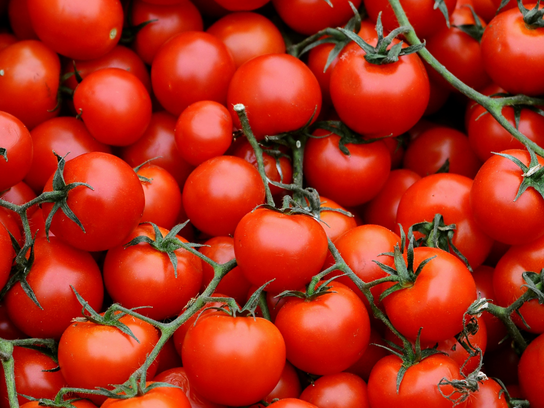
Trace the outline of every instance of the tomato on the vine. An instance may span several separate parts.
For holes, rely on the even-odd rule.
[[[33,140],[26,126],[16,117],[6,112],[0,111],[0,194],[11,187],[23,180],[30,170],[33,158]]]

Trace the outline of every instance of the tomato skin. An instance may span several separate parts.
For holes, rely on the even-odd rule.
[[[526,399],[530,401],[530,406],[534,408],[540,408],[544,407],[544,401],[542,398],[541,385],[544,380],[544,373],[541,368],[544,363],[544,334],[541,334],[530,343],[522,355],[518,367],[519,384]]]
[[[362,302],[353,291],[341,283],[332,281],[328,286],[332,286],[332,291],[309,301],[294,297],[288,298],[276,317],[275,324],[281,332],[286,344],[287,358],[294,366],[306,372],[319,375],[335,374],[343,371],[359,359],[368,345],[370,333],[370,324],[368,314]]]
[[[21,120],[9,113],[0,111],[0,134],[1,136],[0,147],[6,150],[6,157],[0,156],[0,194],[9,188],[22,181],[30,169],[33,158],[33,141],[28,130]]]
[[[321,206],[320,219],[324,230],[330,240],[334,242],[334,241],[345,233],[357,227],[357,222],[356,218],[352,213],[352,216],[348,216],[336,211],[327,210],[323,210],[323,208],[328,208],[341,210],[350,212],[332,200],[320,195]]]
[[[56,117],[48,120],[44,122],[32,129],[31,133],[35,154],[33,158],[31,167],[24,180],[36,193],[41,193],[48,179],[57,170],[57,160],[53,153],[54,150],[58,155],[63,156],[70,153],[65,160],[70,160],[84,153],[88,153],[94,151],[100,151],[106,153],[111,153],[111,147],[94,139],[81,121],[71,117]]]
[[[8,7],[8,14],[10,26],[16,36],[20,40],[38,40],[38,37],[33,28],[30,18],[27,1],[23,0],[24,1],[9,0]]]
[[[544,79],[539,76],[533,78],[533,72],[542,72],[544,68],[544,54],[542,50],[544,46],[544,28],[531,28],[526,25],[519,9],[516,7],[498,14],[491,20],[483,35],[481,42],[481,49],[485,69],[493,81],[511,94],[524,94],[530,96],[537,96],[544,94]],[[525,6],[530,9],[534,7],[534,4]]]
[[[159,49],[152,63],[151,76],[153,90],[161,105],[168,111],[177,116],[188,106],[195,102],[203,100],[210,100],[225,104],[227,97],[227,90],[232,77],[236,69],[233,59],[225,45],[218,39],[212,35],[204,32],[188,31],[177,35],[171,38]]]
[[[56,237],[51,237],[49,242],[44,238],[37,239],[34,247],[35,259],[27,279],[43,309],[42,311],[26,294],[19,283],[12,287],[5,297],[5,302],[10,320],[20,329],[30,337],[58,339],[70,324],[73,318],[80,316],[82,307],[72,290],[71,285],[96,310],[100,310],[104,296],[102,276],[96,262],[90,254],[72,247],[66,244]]]
[[[371,372],[368,382],[368,394],[371,408],[408,407],[427,407],[450,408],[454,406],[452,402],[442,396],[437,385],[444,377],[448,380],[461,380],[462,378],[459,372],[459,366],[450,357],[440,354],[435,354],[408,368],[400,385],[399,392],[396,391],[397,375],[401,367],[402,362],[399,357],[392,355],[384,357],[376,364]],[[451,386],[441,386],[442,391],[446,396],[454,390]],[[463,402],[456,407],[465,407],[467,402]]]
[[[229,14],[223,17],[210,26],[206,31],[223,41],[231,53],[234,59],[237,68],[247,61],[259,55],[272,54],[279,54],[285,52],[285,42],[279,30],[269,19],[262,15],[251,12],[239,12]]]
[[[271,0],[215,0],[217,4],[218,4],[228,10],[233,11],[244,11],[253,10],[259,8],[263,6]]]
[[[285,362],[285,343],[278,329],[270,321],[257,317],[233,317],[221,312],[207,316],[187,332],[182,349],[182,358],[187,375],[192,386],[197,392],[210,401],[221,404],[238,406],[255,403],[272,391],[280,379]]]
[[[308,283],[321,269],[327,253],[327,238],[325,232],[315,219],[303,214],[288,215],[265,208],[259,208],[243,216],[234,233],[234,250],[238,265],[242,270],[247,280],[258,287],[274,279],[267,285],[266,290],[275,293],[290,289],[295,290]]]
[[[430,257],[436,256],[423,267],[413,286],[395,292],[382,299],[386,312],[393,325],[404,335],[414,342],[421,327],[421,344],[433,343],[448,339],[461,331],[463,327],[463,314],[476,298],[476,286],[470,273],[464,264],[458,258],[440,249],[423,247],[414,248],[414,271],[418,268],[419,264]],[[384,287],[392,286],[392,283],[385,283]]]
[[[510,160],[501,156],[495,155],[484,163],[475,178],[471,192],[471,207],[476,222],[487,235],[501,242],[512,245],[528,243],[544,235],[544,199],[533,188],[529,188],[514,202],[516,195],[523,178],[523,170]],[[511,149],[500,153],[509,154],[517,158],[527,166],[531,160],[527,151]],[[544,166],[544,158],[538,156],[538,162]]]
[[[390,172],[390,155],[388,149],[382,141],[378,141],[368,144],[346,144],[350,152],[349,156],[345,155],[338,147],[340,137],[334,133],[326,137],[310,138],[306,144],[304,162],[304,172],[307,183],[318,190],[323,195],[346,207],[355,206],[367,202],[379,193],[385,183]],[[324,130],[316,130],[314,136],[326,136],[329,132]]]
[[[120,319],[132,332],[139,341],[123,333],[117,328],[111,326],[99,325],[89,321],[72,323],[63,333],[58,346],[58,361],[61,371],[69,386],[77,388],[88,388],[103,387],[111,389],[111,384],[123,384],[133,372],[142,365],[146,357],[152,350],[159,338],[158,331],[148,323],[128,315]],[[99,406],[107,397],[85,394],[84,397],[89,399]],[[149,368],[147,378],[152,380],[157,368],[157,364],[153,363]]]
[[[108,398],[101,406],[101,408],[154,408],[158,407],[165,408],[191,408],[191,404],[183,391],[178,388],[172,387],[156,387],[143,395],[125,399]],[[152,383],[151,381],[148,385]]]
[[[219,156],[203,163],[195,169],[187,179],[182,193],[183,207],[192,223],[200,230],[213,236],[233,234],[239,221],[258,205],[263,203],[265,194],[263,183],[258,172],[252,165],[237,157],[229,156]]]
[[[124,243],[126,237],[138,224],[145,206],[143,189],[139,180],[132,168],[120,159],[110,154],[98,152],[92,152],[77,157],[67,162],[65,167],[64,178],[67,184],[74,182],[84,182],[92,186],[93,190],[81,185],[69,191],[67,203],[84,227],[86,232],[82,231],[78,225],[72,221],[59,210],[54,216],[51,225],[51,229],[54,234],[74,247],[88,251],[101,251]],[[53,207],[53,203],[44,203],[42,207],[46,219]],[[52,176],[45,185],[44,191],[52,191]],[[89,208],[95,209],[90,213]],[[113,224],[116,228],[112,229]]]
[[[355,374],[364,380],[368,381],[370,373],[375,364],[382,358],[390,354],[386,349],[380,346],[386,346],[385,342],[375,328],[371,326],[369,345],[359,360],[347,369],[344,371]]]
[[[141,81],[133,74],[123,69],[117,68],[104,68],[91,73],[79,84],[74,92],[73,100],[76,111],[81,113],[81,117],[92,136],[99,141],[108,145],[123,146],[132,144],[142,136],[150,122],[152,109],[150,96]]]
[[[2,97],[0,101],[0,110],[12,114],[25,124],[30,130],[40,123],[58,115],[58,110],[53,110],[57,104],[57,92],[59,85],[60,63],[58,55],[41,41],[27,40],[18,42],[3,50],[0,54],[0,65],[4,73],[0,78],[0,93]]]
[[[154,240],[153,226],[146,224],[142,224],[135,229],[120,246],[110,249],[107,253],[103,268],[104,282],[107,290],[113,300],[128,308],[143,306],[152,306],[152,308],[141,309],[140,313],[155,320],[162,320],[176,315],[182,310],[189,300],[197,295],[200,289],[202,280],[202,263],[200,259],[183,249],[176,250],[175,255],[177,259],[177,271],[175,272],[168,255],[151,247],[148,243],[142,243],[125,248],[126,243],[139,236],[146,236]],[[168,231],[160,227],[161,235],[166,236]],[[186,240],[178,236],[177,238],[186,243]]]
[[[503,389],[499,383],[492,378],[488,378],[483,382],[479,384],[479,389],[471,394],[467,402],[467,408],[508,408],[509,406],[506,396],[503,391]]]
[[[71,59],[91,59],[103,56],[115,46],[121,37],[121,33],[123,26],[123,10],[119,0],[89,0],[84,3],[75,3],[69,0],[27,0],[32,25],[38,36],[43,42],[60,54]]]
[[[274,408],[317,408],[315,405],[297,398],[286,398],[275,402],[269,405],[269,407]]]
[[[367,386],[364,380],[354,374],[342,372],[342,373],[328,375],[321,377],[305,389],[300,396],[300,399],[310,402],[320,407],[335,408],[369,408],[370,406],[368,401]]]
[[[252,130],[257,140],[262,140],[267,135],[275,135],[286,132],[297,130],[317,118],[321,109],[321,93],[319,84],[311,71],[302,61],[288,54],[269,54],[256,57],[248,61],[239,68],[233,76],[228,89],[227,102],[235,127],[241,128],[241,123],[232,106],[243,103]]]

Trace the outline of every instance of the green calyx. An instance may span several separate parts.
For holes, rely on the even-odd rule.
[[[493,153],[508,159],[515,163],[523,172],[522,176],[523,180],[519,187],[517,194],[513,201],[515,201],[530,187],[536,190],[542,197],[544,200],[544,166],[538,162],[538,158],[534,151],[528,147],[527,149],[531,158],[529,166],[527,166],[514,156],[502,153]]]
[[[482,25],[479,18],[471,5],[467,5],[464,7],[469,7],[475,22],[474,24],[470,24],[456,25],[454,26],[474,39],[480,43],[485,29]]]
[[[524,5],[522,0],[517,0],[518,6],[520,11],[523,16],[523,20],[528,28],[535,29],[544,27],[544,22],[543,18],[544,14],[544,9],[540,9],[540,0],[537,0],[536,6],[531,9],[526,9]]]

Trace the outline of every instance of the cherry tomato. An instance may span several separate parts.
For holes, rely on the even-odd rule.
[[[186,396],[183,390],[176,387],[156,387],[146,392],[145,394],[126,399],[108,398],[101,406],[101,408],[153,408],[157,407],[166,408],[191,408],[192,405]],[[148,385],[152,384],[151,381]]]
[[[305,389],[300,396],[300,399],[307,401],[319,407],[334,408],[370,408],[367,392],[367,383],[355,374],[343,372],[342,373],[332,374],[321,377]]]
[[[498,382],[491,378],[489,378],[479,384],[478,390],[472,393],[467,401],[467,408],[508,408],[509,406],[507,399],[502,387]]]
[[[540,386],[544,380],[544,372],[540,369],[544,363],[544,335],[542,334],[531,342],[522,355],[518,367],[519,382],[521,389],[527,400],[529,400],[531,407],[536,408],[540,408],[544,407],[544,401],[542,397]]]
[[[26,126],[16,117],[6,112],[0,112],[0,133],[1,137],[0,142],[0,194],[11,187],[22,181],[30,169],[33,157],[33,140]]]

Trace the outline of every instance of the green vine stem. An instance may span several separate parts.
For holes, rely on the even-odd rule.
[[[14,408],[19,407],[16,388],[15,386],[14,369],[14,360],[12,356],[13,352],[14,346],[11,341],[5,340],[0,338],[0,358],[2,363],[8,396],[9,406]]]
[[[293,158],[293,184],[302,188],[303,186],[303,169],[304,153],[306,142],[308,137],[305,132],[301,132],[296,139],[291,135],[287,136],[286,140],[288,144],[292,150]],[[306,204],[304,196],[299,192],[295,191],[293,197],[295,201],[302,205]]]
[[[531,98],[524,95],[519,95],[502,98],[494,98],[488,97],[476,91],[462,82],[444,67],[426,48],[422,48],[418,52],[421,57],[447,81],[459,91],[482,106],[515,138],[527,147],[531,148],[539,155],[544,157],[544,149],[529,139],[511,124],[508,121],[502,114],[502,110],[505,106],[518,105],[544,105],[544,99]],[[412,27],[401,5],[399,0],[388,0],[391,6],[399,23],[400,26],[407,26],[412,29],[404,35],[411,45],[415,45],[422,44]]]

